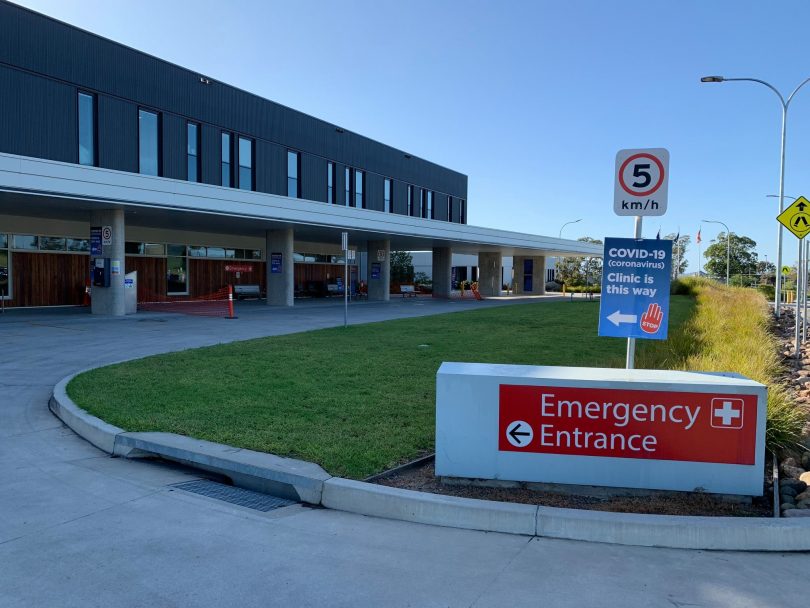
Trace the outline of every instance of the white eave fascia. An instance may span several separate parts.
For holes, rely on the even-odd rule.
[[[413,217],[218,186],[8,154],[0,153],[0,189],[5,190],[101,202],[117,205],[234,216],[287,223],[331,227],[476,245],[554,252],[564,254],[602,256],[602,246],[570,240]]]

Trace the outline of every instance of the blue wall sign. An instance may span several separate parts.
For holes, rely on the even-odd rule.
[[[271,273],[275,274],[282,273],[282,253],[271,253]]]
[[[663,239],[606,238],[604,248],[602,287],[598,335],[612,337],[626,337],[663,340],[667,338],[669,311],[672,241]]]
[[[380,279],[381,271],[381,264],[379,263],[372,263],[371,268],[371,278],[374,279]]]
[[[102,227],[99,226],[95,227],[90,227],[90,256],[102,256]]]

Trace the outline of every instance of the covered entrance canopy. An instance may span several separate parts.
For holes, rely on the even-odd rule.
[[[150,291],[189,296],[231,279],[261,284],[270,304],[291,305],[303,279],[295,267],[296,261],[325,267],[319,270],[325,277],[342,264],[341,232],[348,231],[350,248],[367,257],[368,298],[387,300],[389,288],[389,254],[391,250],[432,250],[434,295],[449,296],[451,252],[479,255],[481,290],[485,295],[500,289],[501,255],[514,256],[516,277],[527,270],[541,278],[533,284],[543,286],[545,256],[602,255],[601,247],[581,242],[426,219],[288,197],[0,153],[0,293],[12,305],[77,304],[91,266],[89,253],[90,226],[110,226],[112,233],[98,256],[120,270],[110,278],[110,286],[93,290],[93,313],[123,314],[124,273],[135,267],[139,273],[139,295],[146,283]]]

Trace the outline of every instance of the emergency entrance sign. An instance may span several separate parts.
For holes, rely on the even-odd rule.
[[[466,363],[443,363],[437,375],[436,422],[436,475],[441,476],[603,486],[762,495],[767,387],[739,375],[657,370],[525,366]]]
[[[672,241],[664,239],[606,238],[603,261],[602,289],[598,336],[653,339],[663,340],[667,338],[669,317],[670,281],[672,254]]]

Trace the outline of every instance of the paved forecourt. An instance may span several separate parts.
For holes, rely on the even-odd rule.
[[[0,359],[0,543],[0,606],[222,606],[327,605],[340,606],[487,606],[534,605],[553,597],[555,606],[606,605],[638,606],[659,605],[750,606],[801,602],[805,592],[796,583],[810,567],[809,555],[718,553],[605,545],[440,528],[293,505],[266,514],[176,490],[168,485],[198,477],[186,469],[107,457],[61,424],[47,409],[49,395],[58,379],[85,368],[127,358],[228,341],[339,325],[344,318],[341,305],[315,303],[285,310],[241,305],[238,321],[152,314],[117,319],[93,318],[75,311],[13,311],[0,317],[0,331],[6,356]],[[354,323],[498,305],[494,302],[411,301],[354,305],[349,314]],[[762,572],[769,572],[769,584],[763,584]]]

